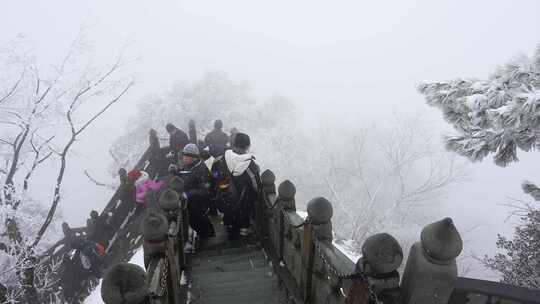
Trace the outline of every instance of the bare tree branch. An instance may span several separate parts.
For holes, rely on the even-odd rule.
[[[97,181],[96,179],[92,177],[88,171],[89,170],[84,170],[84,174],[86,175],[89,180],[98,186],[103,187],[114,190],[114,189],[118,188],[113,185]]]
[[[56,212],[57,207],[60,200],[60,192],[63,179],[67,162],[66,163],[67,154],[77,137],[79,135],[93,122],[115,103],[119,101],[122,96],[130,89],[134,82],[130,81],[118,95],[114,98],[104,107],[88,120],[78,131],[73,131],[75,130],[70,112],[68,110],[67,118],[71,125],[72,131],[71,139],[68,141],[60,155],[61,165],[58,175],[54,191],[53,201],[50,208],[44,223],[39,230],[35,239],[31,246],[32,249],[38,244],[49,226]]]
[[[8,92],[2,97],[0,97],[0,104],[1,104],[9,99],[16,91],[24,77],[26,72],[24,69],[21,73],[21,74],[16,82]]]

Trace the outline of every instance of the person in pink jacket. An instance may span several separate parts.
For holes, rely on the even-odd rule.
[[[136,203],[143,204],[146,208],[147,204],[145,200],[146,194],[149,190],[158,191],[161,187],[163,183],[159,181],[155,181],[149,178],[148,173],[144,171],[140,171],[141,175],[135,182],[136,192],[135,198],[136,197]]]

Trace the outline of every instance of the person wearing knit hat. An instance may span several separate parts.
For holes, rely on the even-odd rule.
[[[183,197],[187,201],[189,217],[189,221],[191,228],[197,232],[201,238],[207,238],[215,235],[214,227],[207,215],[207,210],[209,205],[211,181],[210,180],[210,172],[200,157],[200,152],[198,147],[194,144],[187,144],[183,150],[183,167],[173,173],[179,177],[184,181],[184,193]]]
[[[194,159],[200,158],[200,153],[199,149],[196,144],[191,143],[189,144],[187,144],[183,149],[182,153],[183,157],[187,157],[196,158]],[[185,160],[184,158],[184,162],[185,164]]]

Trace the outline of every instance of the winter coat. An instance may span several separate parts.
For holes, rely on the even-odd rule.
[[[148,190],[152,190],[157,192],[161,187],[163,183],[163,182],[159,181],[155,181],[151,179],[149,179],[136,186],[136,202],[138,203],[145,204],[145,200],[146,194]]]
[[[209,197],[210,185],[211,187],[210,178],[210,173],[208,169],[203,161],[198,161],[194,163],[183,168],[175,173],[184,180],[184,190],[186,195],[191,203],[196,204],[206,205],[208,201]]]
[[[245,227],[249,226],[249,217],[253,211],[253,204],[257,198],[262,186],[259,166],[255,163],[253,155],[249,154],[238,154],[228,149],[220,162],[218,171],[213,174],[218,180],[218,185],[227,185],[227,187],[220,186],[221,196],[222,201],[225,205],[225,222],[229,225],[238,225],[241,227]]]
[[[210,172],[203,161],[201,160],[187,166],[176,172],[176,174],[184,180],[184,192],[187,197],[189,214],[189,222],[191,227],[203,238],[213,236],[214,234],[214,228],[206,213],[209,205],[211,181],[210,178]]]
[[[210,153],[215,157],[224,154],[225,150],[229,144],[230,142],[230,137],[220,129],[214,129],[213,131],[208,134],[205,138],[205,142],[210,148]]]
[[[110,238],[114,232],[113,227],[108,223],[104,217],[101,216],[97,218],[89,218],[87,221],[87,235],[89,240],[96,242],[100,242],[108,246],[109,237]]]
[[[169,144],[170,147],[175,153],[180,154],[184,147],[189,143],[190,143],[189,139],[186,133],[180,129],[176,128],[174,133],[170,135]]]

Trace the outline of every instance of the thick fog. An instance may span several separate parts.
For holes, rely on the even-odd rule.
[[[130,58],[136,58],[129,68],[137,83],[128,96],[97,121],[77,143],[68,165],[68,177],[60,207],[64,218],[74,226],[83,225],[91,209],[101,209],[112,193],[91,183],[83,173],[87,169],[97,180],[109,182],[111,178],[107,170],[111,161],[108,150],[113,141],[122,134],[129,119],[135,112],[136,103],[149,94],[166,92],[175,82],[200,79],[206,71],[225,71],[232,79],[249,82],[257,96],[282,95],[292,100],[300,110],[302,123],[316,125],[329,120],[389,124],[396,113],[420,114],[441,136],[452,132],[439,111],[428,107],[414,85],[423,80],[444,80],[459,77],[486,77],[495,67],[520,53],[531,54],[540,40],[540,4],[537,0],[523,1],[326,1],[152,1],[9,1],[0,12],[0,45],[21,34],[26,36],[40,64],[46,65],[59,61],[82,27],[95,52],[94,62],[110,63],[124,45]],[[496,233],[511,234],[515,218],[507,221],[509,197],[525,199],[519,186],[522,180],[540,181],[535,152],[520,155],[520,162],[505,168],[496,167],[489,158],[482,163],[468,164],[471,172],[468,180],[449,189],[440,205],[440,215],[452,217],[468,242],[465,253],[480,256],[495,251]],[[53,193],[44,180],[35,191],[36,196],[48,198]],[[485,270],[476,268],[470,275],[486,277]]]

